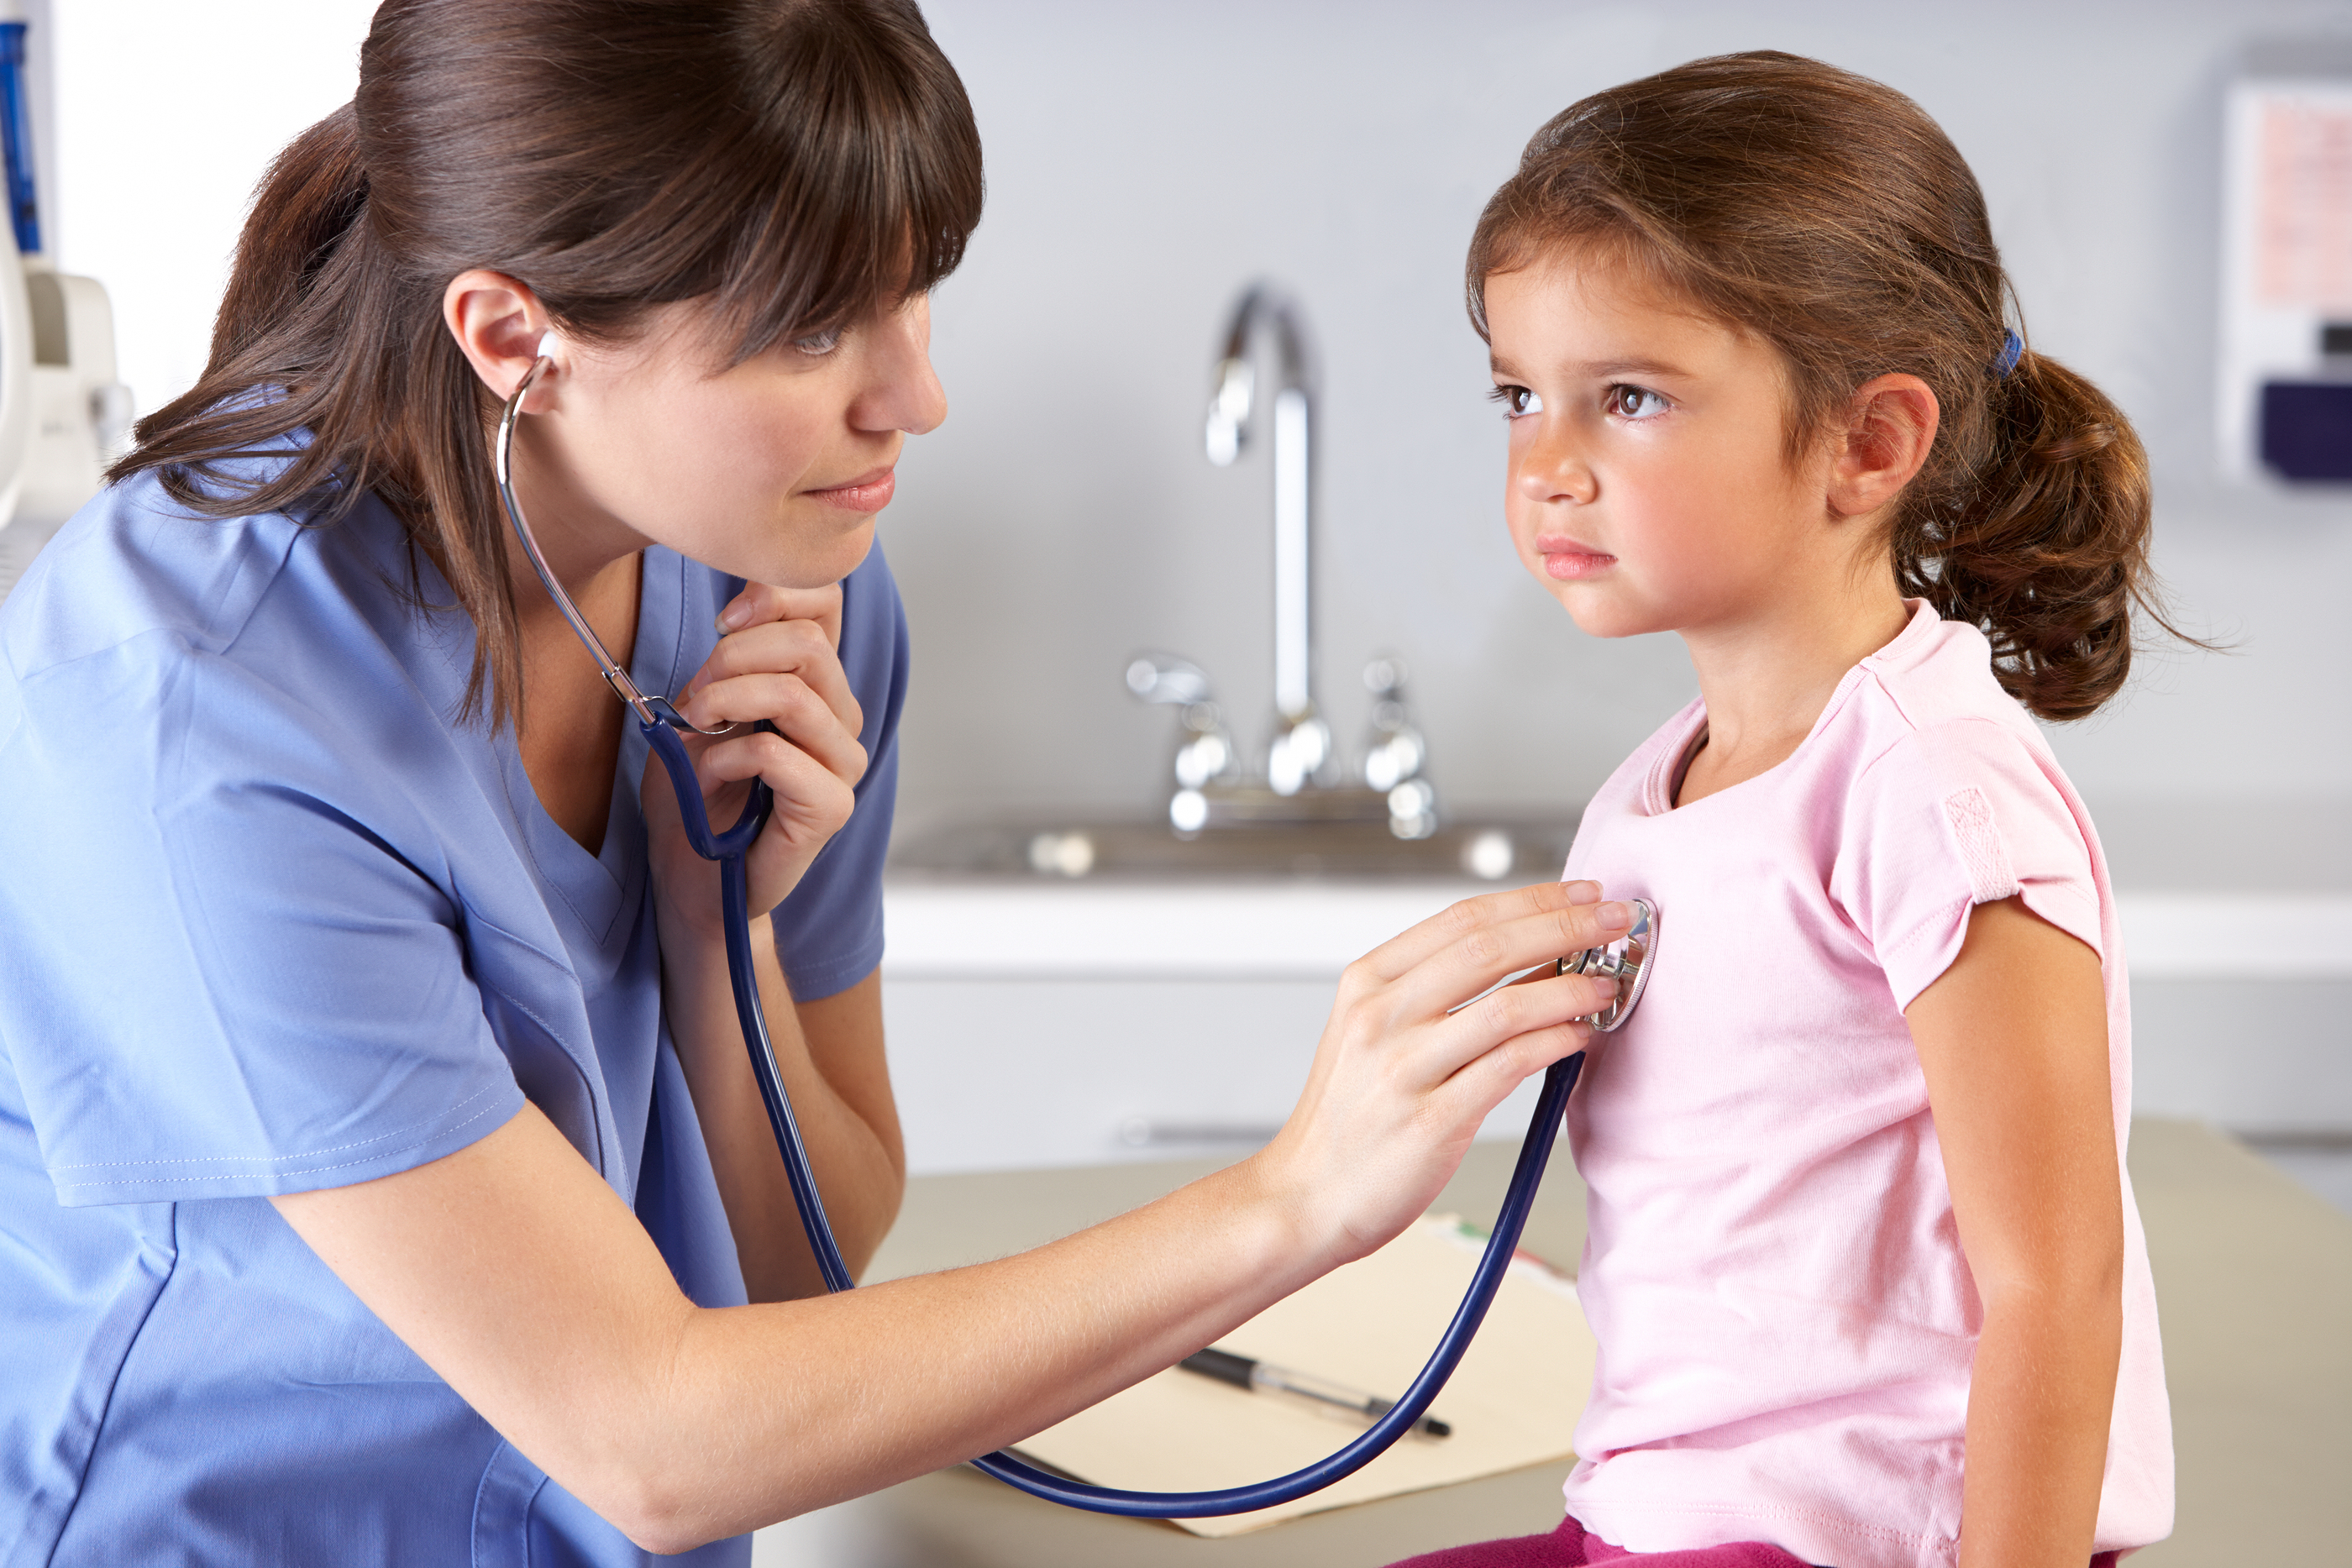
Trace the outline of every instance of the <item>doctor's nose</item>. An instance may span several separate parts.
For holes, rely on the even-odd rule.
[[[883,313],[876,322],[867,356],[868,383],[852,406],[851,420],[858,428],[875,432],[903,431],[910,434],[925,434],[943,422],[948,409],[944,391],[929,359],[928,302],[916,300],[901,310]]]

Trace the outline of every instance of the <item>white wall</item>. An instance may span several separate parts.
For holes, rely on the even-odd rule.
[[[956,413],[911,459],[886,537],[917,615],[919,676],[908,734],[908,807],[1059,796],[1105,806],[1145,803],[1160,768],[1166,717],[1128,707],[1116,672],[1130,646],[1162,643],[1200,658],[1254,720],[1267,702],[1265,480],[1211,469],[1198,454],[1198,420],[1221,313],[1242,279],[1264,271],[1295,287],[1315,314],[1326,358],[1324,692],[1353,738],[1356,667],[1383,644],[1408,654],[1440,779],[1459,800],[1580,799],[1691,685],[1671,639],[1607,646],[1581,638],[1513,563],[1498,519],[1503,436],[1459,302],[1461,253],[1477,210],[1538,123],[1586,91],[1703,53],[1769,46],[1822,56],[1908,90],[1942,121],[1979,172],[2037,343],[2105,383],[2140,423],[2159,476],[2159,559],[2193,624],[2244,640],[2236,657],[2168,656],[2112,715],[2062,733],[2060,753],[2090,798],[2352,795],[2352,728],[2343,722],[2352,646],[2336,586],[2352,566],[2352,507],[2342,497],[2280,498],[2220,486],[2210,443],[2220,84],[2246,38],[2352,27],[2345,5],[2136,3],[1895,5],[1227,4],[1139,8],[937,0],[929,14],[973,92],[991,161],[991,207],[965,269],[939,297],[940,359]]]
[[[971,89],[989,154],[990,206],[967,265],[937,298],[938,355],[955,413],[909,455],[884,534],[915,616],[919,665],[908,727],[904,801],[909,818],[1040,801],[1144,812],[1155,805],[1167,718],[1130,706],[1118,674],[1130,649],[1163,644],[1202,661],[1251,730],[1268,704],[1267,507],[1264,470],[1212,471],[1199,455],[1199,418],[1220,317],[1245,277],[1272,275],[1305,299],[1323,345],[1324,696],[1351,744],[1363,709],[1354,673],[1376,648],[1406,654],[1440,782],[1455,800],[1533,803],[1581,798],[1691,685],[1676,643],[1589,642],[1517,572],[1497,518],[1502,435],[1459,301],[1459,256],[1477,209],[1538,123],[1585,91],[1702,53],[1769,45],[1819,55],[1895,83],[1937,114],[1981,175],[2037,342],[2106,384],[2141,424],[2159,478],[2158,557],[2192,624],[2242,640],[2236,655],[2168,654],[2112,714],[2061,733],[2060,753],[2094,803],[2352,797],[2352,644],[2338,585],[2352,576],[2352,505],[2340,496],[2284,497],[2221,485],[2210,441],[2220,89],[2236,49],[2252,37],[2352,33],[2352,5],[2279,0],[1983,0],[1977,5],[1694,4],[1646,7],[1477,0],[1441,7],[1384,0],[1103,5],[1080,0],[933,0],[933,26]],[[53,204],[65,266],[104,278],[117,299],[124,376],[150,407],[195,375],[239,207],[276,145],[347,97],[368,7],[352,0],[243,0],[227,9],[152,0],[56,0],[59,183]]]
[[[359,46],[374,6],[361,0],[234,0],[228,5],[196,5],[184,0],[47,0],[55,88],[54,177],[43,197],[60,270],[95,276],[109,287],[115,311],[119,372],[145,413],[188,388],[203,370],[212,324],[247,203],[271,159],[289,140],[352,96]]]

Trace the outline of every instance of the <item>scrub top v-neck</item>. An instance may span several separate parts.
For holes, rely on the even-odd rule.
[[[51,542],[0,616],[0,1564],[322,1563],[637,1563],[648,1559],[513,1450],[329,1272],[268,1207],[268,1196],[359,1183],[441,1158],[535,1103],[641,1218],[689,1298],[712,1307],[743,1301],[740,1269],[690,1099],[663,1019],[638,791],[646,743],[626,726],[603,847],[593,856],[545,813],[508,732],[457,722],[474,639],[446,585],[373,496],[323,528],[284,512],[217,521],[188,517],[149,475],[106,493]],[[878,550],[845,583],[842,659],[865,715],[870,766],[852,820],[772,919],[787,977],[803,1001],[841,991],[875,969],[906,654],[902,610]],[[677,690],[708,654],[735,580],[657,549],[646,551],[632,674],[646,690]],[[681,1559],[747,1563],[744,1538]]]

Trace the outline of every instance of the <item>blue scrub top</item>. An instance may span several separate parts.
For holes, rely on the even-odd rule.
[[[708,1307],[744,1301],[739,1264],[687,1087],[663,1018],[638,786],[647,748],[628,725],[602,853],[591,856],[541,810],[509,731],[456,723],[475,640],[443,579],[419,554],[411,602],[412,555],[400,522],[372,495],[330,528],[285,512],[215,521],[186,517],[149,474],[102,495],[48,545],[0,613],[0,1564],[637,1563],[650,1560],[515,1451],[355,1298],[275,1214],[266,1196],[365,1182],[449,1155],[535,1103],[640,1216],[688,1296]],[[880,869],[889,832],[907,658],[902,607],[878,549],[846,582],[842,652],[872,758],[852,820],[773,917],[783,967],[802,1000],[845,989],[881,958]],[[716,642],[713,617],[740,583],[658,549],[647,550],[632,674],[646,691],[678,691]],[[748,1536],[676,1561],[746,1564]]]

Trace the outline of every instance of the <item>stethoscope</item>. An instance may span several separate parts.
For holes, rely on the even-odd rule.
[[[770,814],[771,791],[755,777],[744,811],[724,834],[712,831],[696,773],[677,732],[719,736],[734,731],[733,724],[704,731],[685,719],[668,696],[646,696],[610,655],[546,563],[512,488],[510,444],[523,396],[551,361],[543,340],[537,357],[505,404],[495,440],[494,469],[501,500],[532,568],[617,695],[635,713],[642,734],[669,776],[691,847],[719,865],[730,977],[743,1037],[804,1230],[829,1292],[850,1291],[856,1284],[839,1253],[767,1033],[752,958],[744,857]],[[1325,1488],[1360,1469],[1414,1428],[1453,1373],[1487,1312],[1519,1239],[1585,1056],[1579,1051],[1549,1068],[1500,1211],[1461,1304],[1422,1371],[1394,1406],[1346,1446],[1313,1465],[1256,1485],[1187,1493],[1138,1491],[1089,1485],[1039,1469],[1003,1450],[973,1459],[973,1467],[1022,1490],[1073,1508],[1135,1517],[1194,1518],[1244,1512],[1282,1504]],[[1590,1016],[1596,1032],[1613,1032],[1630,1017],[1647,983],[1656,943],[1657,912],[1650,903],[1635,899],[1633,928],[1622,941],[1551,961],[1505,978],[1496,987],[1549,974],[1596,976],[1614,980],[1617,994],[1607,1010]]]

